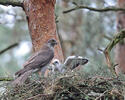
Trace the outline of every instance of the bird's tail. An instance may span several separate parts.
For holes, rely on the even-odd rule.
[[[15,76],[19,76],[18,77],[22,75],[22,74],[26,72],[26,68],[25,70],[24,68],[20,70],[15,73]]]
[[[12,85],[23,85],[27,79],[29,75],[30,76],[32,74],[32,70],[30,70],[28,71],[23,74],[20,75],[22,76],[17,77],[13,82],[12,80]],[[23,70],[23,69],[22,68],[22,70]],[[20,71],[21,73],[21,70]],[[17,74],[18,74],[18,73],[17,72]]]

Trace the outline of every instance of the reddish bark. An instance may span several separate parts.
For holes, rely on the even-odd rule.
[[[24,0],[24,9],[27,17],[28,23],[30,34],[32,40],[33,48],[34,52],[37,52],[41,47],[46,42],[51,38],[55,38],[58,42],[58,46],[56,46],[55,51],[55,58],[60,59],[58,60],[63,61],[63,55],[60,43],[59,44],[59,39],[57,34],[56,33],[55,15],[54,10],[55,1],[57,0]]]
[[[125,44],[123,40],[122,42],[117,45],[116,48],[116,53],[115,51],[116,55],[115,59],[118,64],[119,64],[116,69],[116,72],[119,73],[120,72],[125,73]],[[125,28],[125,12],[121,11],[120,10],[117,14],[117,30],[119,31],[124,28]],[[117,3],[118,1],[118,6],[122,8],[125,8],[125,0],[118,0]]]

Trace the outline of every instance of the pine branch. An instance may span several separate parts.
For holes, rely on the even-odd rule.
[[[7,6],[10,5],[11,5],[15,7],[16,6],[23,7],[23,0],[0,0],[0,4],[3,5]]]

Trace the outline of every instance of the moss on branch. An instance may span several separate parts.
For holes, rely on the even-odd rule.
[[[104,51],[105,56],[106,60],[106,62],[108,66],[111,70],[114,74],[115,72],[115,67],[114,69],[115,65],[114,66],[111,60],[110,53],[112,49],[114,46],[125,38],[125,29],[124,29],[122,30],[114,36],[110,43],[108,44]]]
[[[0,77],[0,81],[12,81],[14,79],[11,77]]]

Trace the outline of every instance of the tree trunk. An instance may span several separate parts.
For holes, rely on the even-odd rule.
[[[59,38],[56,32],[55,16],[54,9],[56,0],[0,0],[0,4],[5,5],[9,5],[23,7],[26,14],[29,28],[29,31],[31,38],[33,46],[33,51],[36,52],[42,47],[44,43],[45,43],[51,38],[53,38],[57,40],[58,44],[55,48],[55,54],[54,58],[59,59],[62,63],[64,59],[61,46],[60,43]],[[46,71],[46,76],[48,72],[49,71]]]
[[[36,52],[41,48],[41,46],[51,38],[55,38],[58,42],[58,46],[56,46],[55,51],[55,58],[59,59],[62,63],[63,59],[63,55],[61,47],[58,36],[56,32],[55,16],[54,9],[55,4],[56,0],[24,0],[24,9],[27,17],[29,29],[30,34],[32,41],[33,47],[33,51]]]
[[[125,45],[124,41],[121,41],[116,47],[116,48],[115,52],[116,50],[115,54],[116,52],[115,57],[116,62],[118,65],[116,68],[116,73],[119,74],[120,72],[125,73]],[[121,31],[120,30],[125,28],[125,12],[121,11],[120,10],[117,14],[117,31]],[[125,0],[117,0],[119,8],[120,7],[121,8],[125,8]]]

